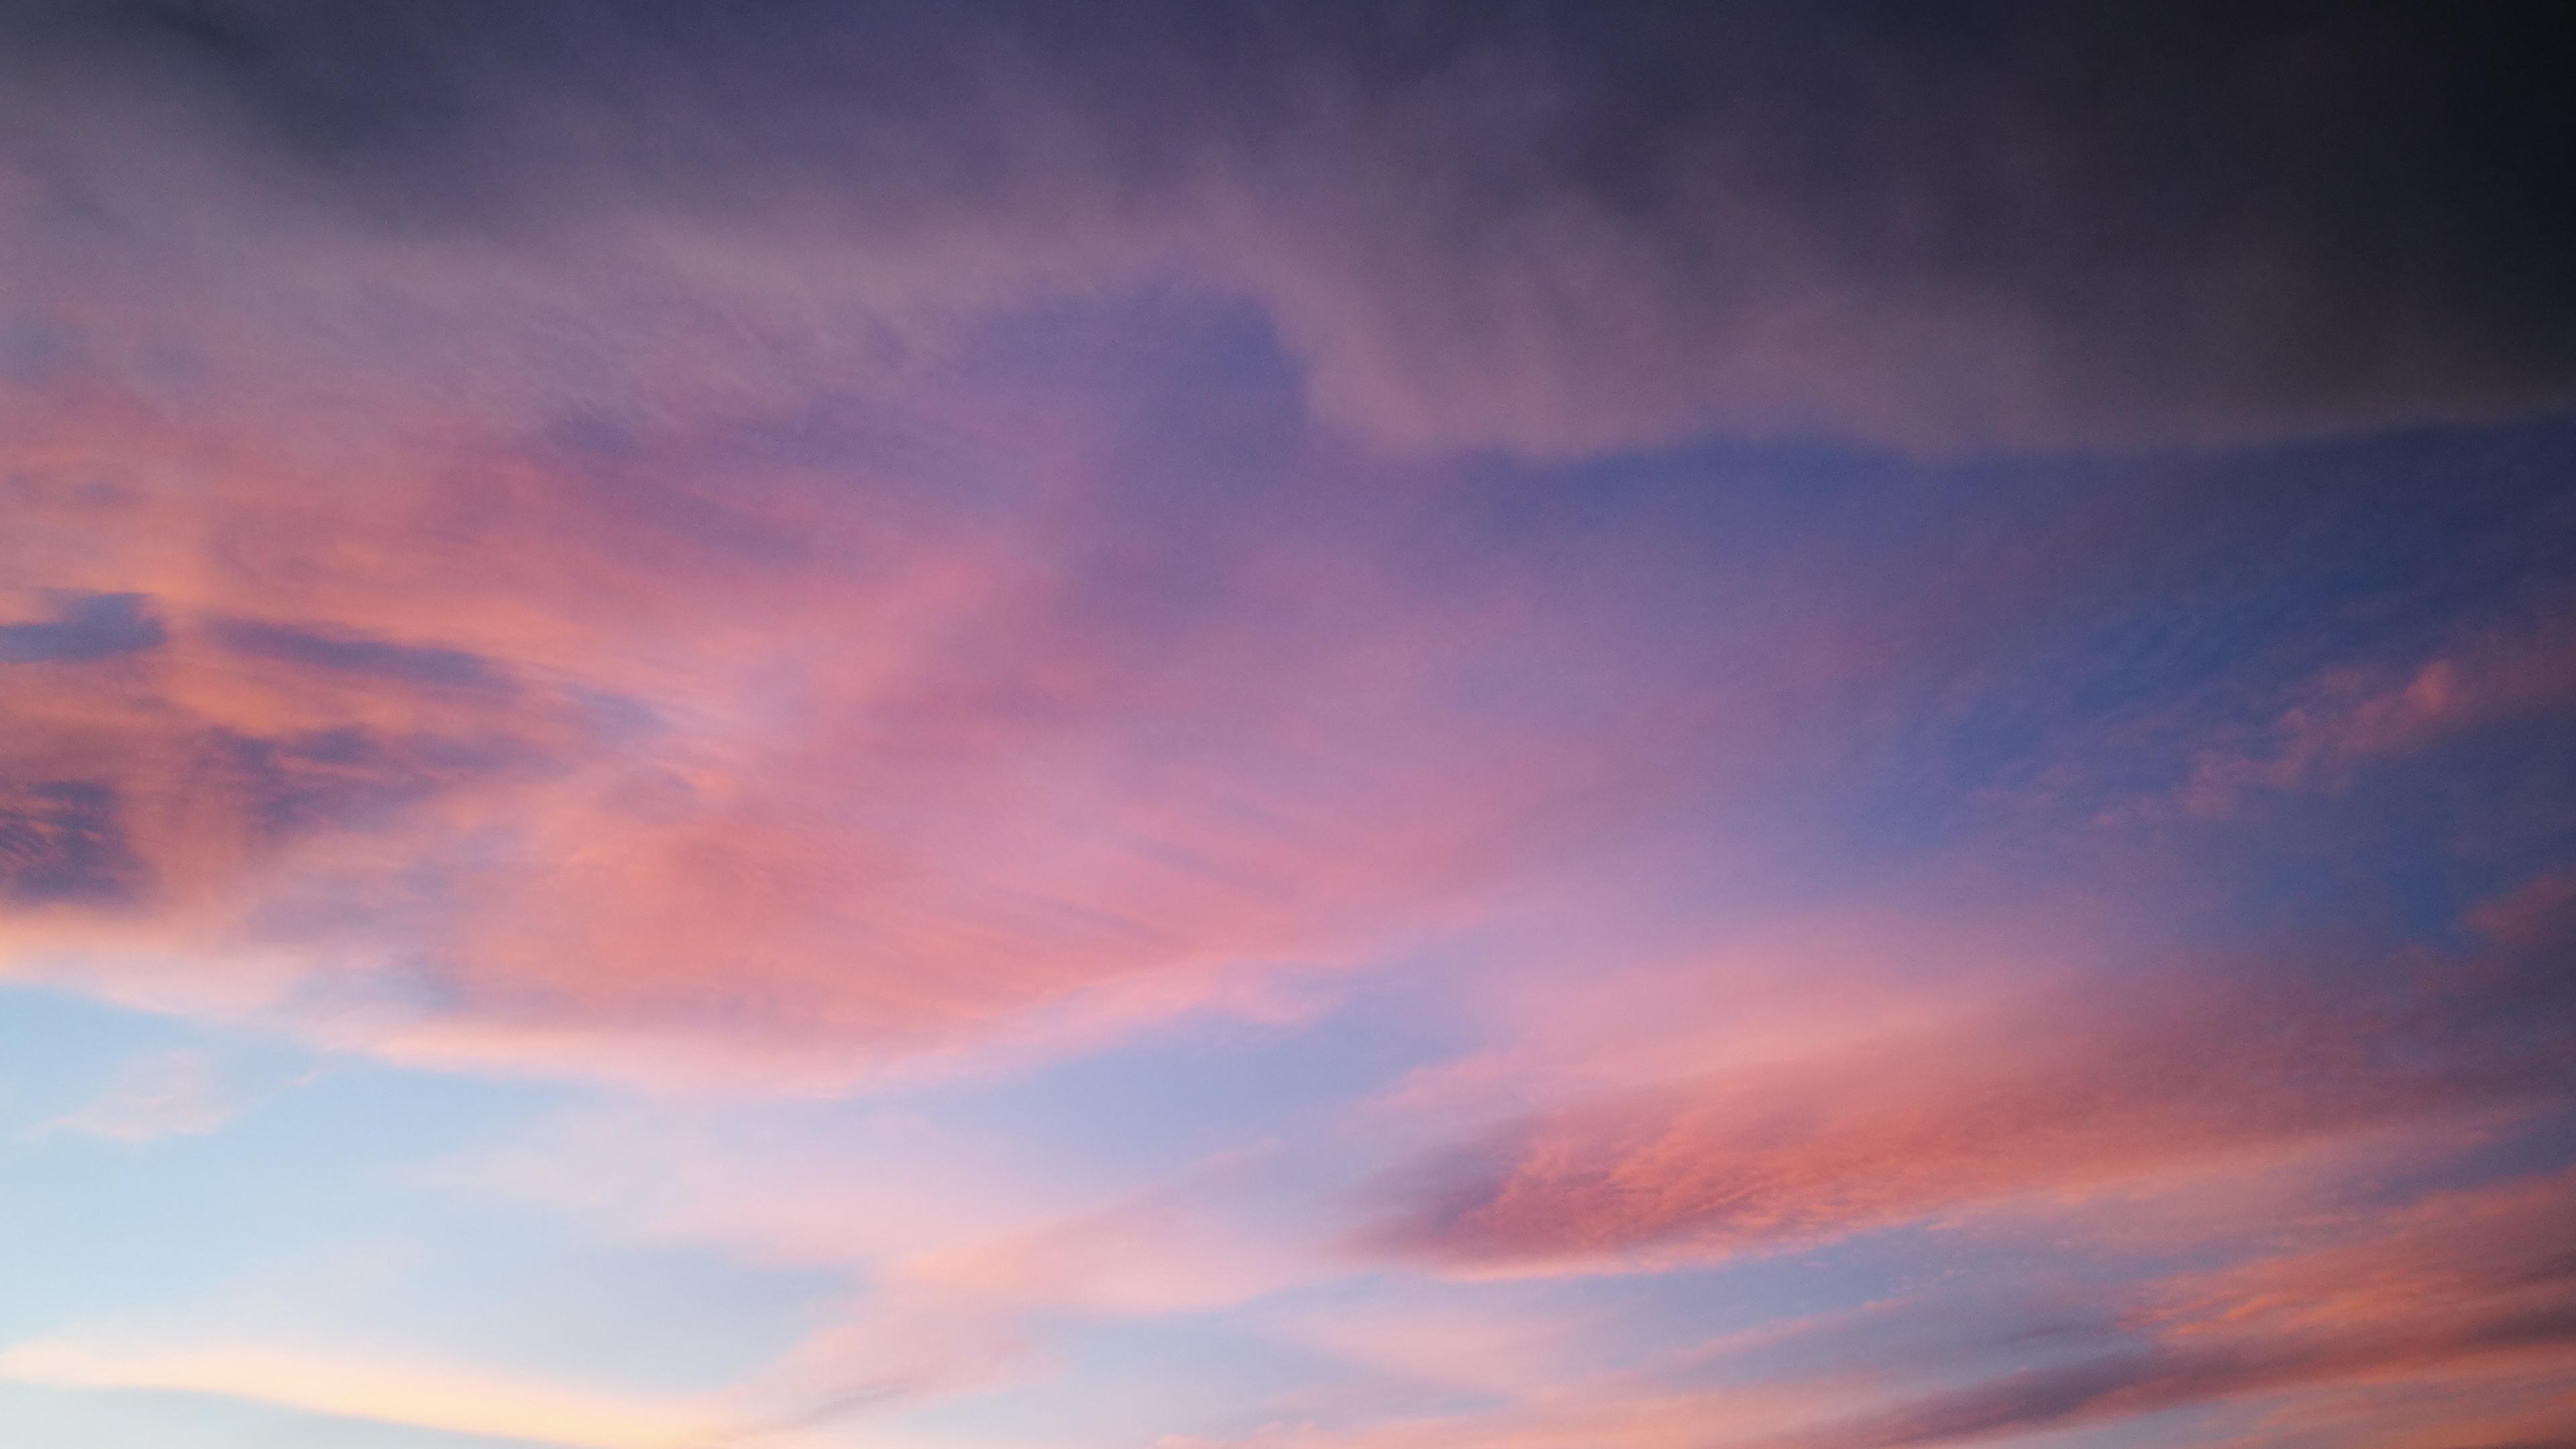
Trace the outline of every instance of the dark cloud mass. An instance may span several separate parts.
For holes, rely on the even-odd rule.
[[[325,633],[289,626],[236,620],[216,622],[211,631],[225,648],[250,657],[421,686],[467,689],[492,689],[504,687],[503,676],[493,664],[465,651]]]
[[[319,207],[344,246],[433,242],[460,258],[549,257],[588,277],[685,253],[728,286],[786,287],[798,317],[1178,275],[1264,301],[1327,416],[1385,442],[1574,452],[1710,431],[1831,434],[1925,449],[2205,440],[2559,410],[2575,389],[2576,111],[2563,98],[2567,51],[2540,9],[2277,3],[2105,7],[2034,4],[1259,5],[543,4],[19,3],[3,8],[8,163],[64,226],[147,231],[195,165],[259,182],[246,227],[263,237]]]
[[[154,648],[165,640],[165,628],[146,611],[142,597],[131,594],[95,594],[57,599],[52,618],[0,623],[0,664],[83,663]]]
[[[0,779],[0,900],[19,907],[62,903],[107,904],[120,899],[132,885],[137,868],[116,821],[113,791],[102,783],[79,781],[47,781],[18,786]]]

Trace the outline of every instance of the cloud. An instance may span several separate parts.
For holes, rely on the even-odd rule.
[[[0,793],[0,895],[22,906],[54,903],[115,901],[133,888],[137,867],[117,819],[114,787],[89,780],[48,780],[19,785]]]
[[[1228,1307],[1335,1275],[1320,1234],[1297,1218],[1294,1178],[1274,1168],[1264,1172],[1257,1153],[1234,1153],[1173,1180],[1037,1223],[914,1258],[904,1267],[904,1280],[928,1292],[1018,1307],[1032,1306],[1113,1316],[1151,1317]]]
[[[160,1345],[58,1338],[27,1340],[0,1350],[0,1379],[60,1388],[156,1391],[232,1398],[311,1414],[576,1449],[694,1449],[727,1441],[702,1404],[625,1398],[483,1372],[247,1344]]]
[[[1852,1384],[1747,1385],[1719,1391],[1670,1391],[1624,1382],[1582,1393],[1542,1395],[1539,1402],[1488,1413],[1391,1417],[1351,1427],[1285,1415],[1247,1433],[1218,1436],[1173,1436],[1157,1443],[1156,1449],[1432,1449],[1464,1442],[1507,1449],[1682,1449],[1744,1441],[1778,1426],[1805,1423],[1850,1400]]]
[[[0,1351],[0,1376],[113,1391],[188,1393],[599,1449],[688,1449],[904,1427],[1139,1441],[1211,1426],[1260,1446],[1853,1449],[2073,1429],[2206,1404],[2327,1443],[2388,1383],[2498,1444],[2565,1436],[2565,1181],[2382,1205],[2530,1154],[2576,1083],[2564,824],[2451,830],[2563,794],[2565,425],[2384,436],[2388,428],[2555,413],[2576,402],[2564,69],[2514,21],[2303,5],[1789,4],[717,3],[713,0],[0,0],[0,269],[30,299],[0,321],[0,974],[431,1070],[586,1077],[633,1091],[464,1150],[398,1221],[522,1288],[556,1268],[622,1330],[581,1355],[684,1350],[630,1290],[810,1332],[718,1396],[630,1396],[356,1354],[74,1331]],[[218,1129],[240,1098],[203,1057],[147,1060],[52,1128],[136,1141]],[[436,1134],[541,1097],[357,1072],[369,1123]],[[1983,833],[1971,795],[2055,767],[2088,826]],[[1886,455],[2221,444],[2350,430],[2335,446],[1925,463]],[[442,1276],[359,1312],[471,1332],[476,1285]],[[1152,1050],[1006,1084],[993,1077],[1158,1031]],[[1117,1165],[1280,1133],[1189,1169]]]
[[[1025,1390],[1058,1377],[1065,1349],[1093,1331],[1149,1334],[1177,1319],[1214,1321],[1250,1302],[1342,1276],[1298,1175],[1258,1149],[1227,1151],[1175,1171],[1121,1172],[912,1111],[751,1102],[714,1110],[667,1103],[560,1114],[498,1144],[434,1165],[422,1178],[437,1188],[483,1201],[538,1207],[614,1244],[689,1245],[745,1262],[826,1270],[846,1278],[846,1303],[811,1326],[793,1346],[729,1391],[745,1439],[866,1418],[872,1432],[927,1404]]]
[[[1940,1219],[2029,1196],[2065,1196],[2231,1162],[2243,1166],[2327,1140],[2397,1124],[2493,1109],[2535,1110],[2565,1093],[2571,1003],[2550,967],[2556,940],[2461,963],[2433,963],[2406,949],[2376,968],[2187,970],[2168,965],[2119,985],[2080,979],[2010,990],[1928,1025],[1861,1030],[1747,1059],[1740,1047],[1706,1052],[1723,1066],[1594,1091],[1511,1120],[1391,1181],[1392,1204],[1359,1245],[1384,1256],[1475,1272],[1636,1270],[1807,1246],[1871,1230]],[[1650,1032],[1630,1049],[1650,1062],[1674,1056]]]
[[[2576,1189],[2562,1170],[2390,1192],[2385,1181],[2341,1202],[2310,1192],[2272,1216],[2191,1234],[2174,1256],[2128,1257],[2092,1242],[2070,1255],[2054,1232],[2134,1210],[2130,1205],[2066,1201],[2043,1226],[2026,1217],[1981,1220],[1992,1253],[1951,1256],[1896,1297],[1723,1335],[1682,1351],[1650,1356],[1604,1349],[1504,1376],[1484,1402],[1417,1415],[1319,1416],[1215,1441],[1248,1449],[1395,1449],[1467,1442],[1549,1449],[1602,1443],[1651,1449],[1886,1449],[2083,1433],[2183,1410],[2205,1411],[2162,1431],[2187,1441],[2253,1446],[2368,1445],[2379,1448],[2559,1442],[2576,1424],[2566,1392],[2576,1368],[2576,1280],[2558,1228]],[[1361,1324],[1324,1335],[1363,1345],[1387,1336],[1391,1368],[1415,1360],[1436,1373],[1444,1336],[1406,1337],[1400,1312],[1378,1334]],[[1586,1322],[1603,1304],[1594,1296],[1577,1309],[1557,1301],[1545,1322],[1595,1341],[1617,1321]],[[1699,1279],[1693,1293],[1766,1295],[1758,1279]],[[1853,1263],[1820,1255],[1799,1265],[1798,1277]],[[1508,1313],[1463,1330],[1461,1343],[1513,1322]],[[1503,1338],[1506,1361],[1546,1338]],[[1615,1363],[1609,1372],[1575,1372],[1582,1357]]]
[[[871,1281],[869,1323],[889,1312],[879,1300],[955,1323],[986,1320],[1007,1324],[1033,1312],[1143,1318],[1229,1306],[1342,1271],[1302,1213],[1304,1194],[1293,1176],[1257,1150],[1233,1150],[1146,1184],[1101,1181],[1096,1170],[1031,1162],[1004,1140],[942,1127],[933,1119],[895,1110],[802,1120],[743,1107],[729,1114],[664,1109],[566,1114],[488,1149],[437,1166],[428,1180],[469,1196],[540,1206],[633,1242],[706,1245],[756,1262],[861,1269]]]
[[[2576,632],[2552,617],[2491,625],[2458,641],[2453,647],[2403,670],[2345,665],[2303,682],[2258,743],[2237,749],[2215,748],[2201,752],[2176,803],[2188,813],[2212,817],[2230,812],[2249,792],[2339,788],[2372,764],[2413,754],[2477,730],[2565,712],[2576,703]]]
[[[240,1114],[246,1104],[239,1085],[227,1080],[216,1061],[199,1051],[173,1051],[131,1062],[94,1100],[49,1124],[47,1129],[138,1143],[173,1136],[210,1134],[219,1131]]]
[[[816,1088],[878,1079],[930,1058],[1037,1055],[1200,1011],[1278,1017],[1292,975],[1349,964],[1644,798],[1643,772],[1610,736],[1650,728],[1669,693],[1574,716],[1560,707],[1574,680],[1612,668],[1583,642],[1602,618],[1531,615],[1522,560],[1477,558],[1430,586],[1407,569],[1401,530],[1346,527],[1376,510],[1375,472],[1294,435],[1256,452],[1056,421],[1069,401],[1047,390],[973,409],[974,388],[935,378],[860,410],[877,423],[770,413],[665,420],[639,450],[414,419],[347,440],[120,403],[29,411],[25,471],[44,498],[42,566],[128,579],[172,625],[146,669],[30,683],[0,726],[0,776],[35,783],[2,797],[12,887],[49,908],[9,922],[12,970],[117,989],[120,1001],[204,1001],[210,978],[241,976],[234,1012],[340,1047],[430,1064]],[[1138,550],[1136,537],[1169,521],[1189,546]],[[70,480],[105,475],[113,498],[93,500]]]
[[[57,598],[55,619],[0,624],[0,665],[45,663],[80,664],[151,649],[161,644],[166,636],[162,625],[145,611],[143,597],[131,594],[101,594]]]
[[[2467,918],[2472,929],[2501,948],[2518,952],[2545,952],[2553,944],[2576,936],[2576,868],[2545,872],[2472,909]]]
[[[845,1267],[881,1266],[910,1254],[933,1253],[1005,1234],[1062,1209],[1071,1188],[1012,1158],[1004,1142],[945,1129],[914,1114],[887,1109],[812,1125],[667,1107],[564,1113],[425,1172],[436,1186],[480,1197],[540,1206],[624,1240],[714,1246],[760,1262]],[[886,1162],[904,1163],[902,1174],[887,1173]]]
[[[1876,1449],[1967,1442],[2137,1416],[2215,1400],[2278,1394],[2355,1381],[2439,1383],[2447,1375],[2474,1372],[2501,1375],[2485,1389],[2502,1399],[2514,1380],[2563,1383],[2576,1369],[2576,1276],[2556,1226],[2571,1206],[2571,1182],[2561,1173],[2431,1196],[2343,1242],[2303,1248],[2168,1282],[2141,1321],[2145,1343],[2108,1354],[2035,1369],[1847,1421],[1820,1431],[1757,1441],[1787,1449]],[[2562,1407],[2549,1429],[2562,1435],[2576,1426]]]
[[[1284,380],[1209,378],[1235,338],[1189,310],[1067,322],[1081,367],[1005,348],[1004,379],[925,369],[858,396],[795,391],[730,410],[561,416],[545,431],[417,400],[374,417],[171,406],[107,388],[17,406],[11,485],[29,504],[12,556],[67,593],[130,596],[167,634],[152,650],[84,664],[25,664],[0,743],[0,881],[28,908],[6,922],[8,969],[142,1003],[210,1010],[417,1065],[811,1092],[1084,1049],[1197,1013],[1281,1020],[1282,984],[1388,957],[1491,912],[1556,911],[1558,949],[1607,960],[1682,899],[1678,886],[1598,888],[1641,822],[1679,829],[1709,857],[1840,828],[1835,810],[1783,810],[1784,791],[1875,790],[1908,731],[1949,731],[1958,692],[2004,693],[2052,647],[2026,620],[2097,614],[2166,578],[2234,567],[2199,538],[2235,539],[2273,515],[2228,510],[2235,473],[2133,506],[1966,471],[1852,482],[1874,522],[1856,538],[1770,476],[1712,488],[1699,465],[1553,531],[1562,478],[1463,479],[1453,468],[1369,459],[1297,425]],[[2461,648],[2463,698],[2533,699],[2548,657]]]
[[[320,353],[393,329],[448,387],[587,369],[600,379],[770,368],[761,348],[849,367],[871,332],[814,318],[903,315],[1175,274],[1258,300],[1307,362],[1315,404],[1362,434],[1397,445],[1583,452],[1718,431],[1836,435],[1934,449],[2232,438],[2564,409],[2576,368],[2561,279],[2576,220],[2551,183],[2575,145],[2542,32],[2389,9],[2328,15],[2300,5],[2198,6],[2119,16],[2002,2],[1932,24],[1897,4],[1296,6],[1129,4],[1075,19],[1039,3],[956,11],[789,3],[752,20],[696,0],[383,12],[307,3],[16,4],[5,11],[24,94],[14,202],[47,218],[26,260],[58,278],[156,258],[283,317]]]
[[[418,685],[451,688],[499,688],[505,684],[500,672],[488,661],[457,649],[346,636],[283,625],[240,620],[218,620],[209,625],[209,633],[227,650],[253,657]]]
[[[1467,1391],[1508,1401],[1549,1396],[1568,1377],[1567,1366],[1581,1360],[1573,1346],[1599,1327],[1563,1310],[1536,1311],[1490,1302],[1409,1304],[1391,1294],[1392,1301],[1338,1302],[1322,1309],[1286,1310],[1271,1316],[1264,1328],[1282,1341],[1333,1356],[1402,1383],[1444,1391]]]

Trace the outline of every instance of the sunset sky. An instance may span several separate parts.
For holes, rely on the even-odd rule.
[[[2576,1445],[2576,62],[2540,6],[1520,0],[0,0],[0,1446],[76,1449],[2556,1449]]]

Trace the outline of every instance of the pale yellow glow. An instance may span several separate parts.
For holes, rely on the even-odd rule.
[[[31,1341],[0,1351],[0,1379],[62,1388],[139,1390],[214,1395],[310,1413],[464,1434],[520,1439],[572,1449],[693,1449],[723,1442],[701,1406],[615,1397],[469,1370],[348,1358],[254,1345],[212,1345],[170,1348],[55,1340]]]

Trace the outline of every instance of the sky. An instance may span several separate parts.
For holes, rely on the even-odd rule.
[[[2314,3],[1259,0],[0,0],[0,1443],[51,1449],[2566,1449],[2576,1432],[2576,170],[2568,42],[2521,9]]]

